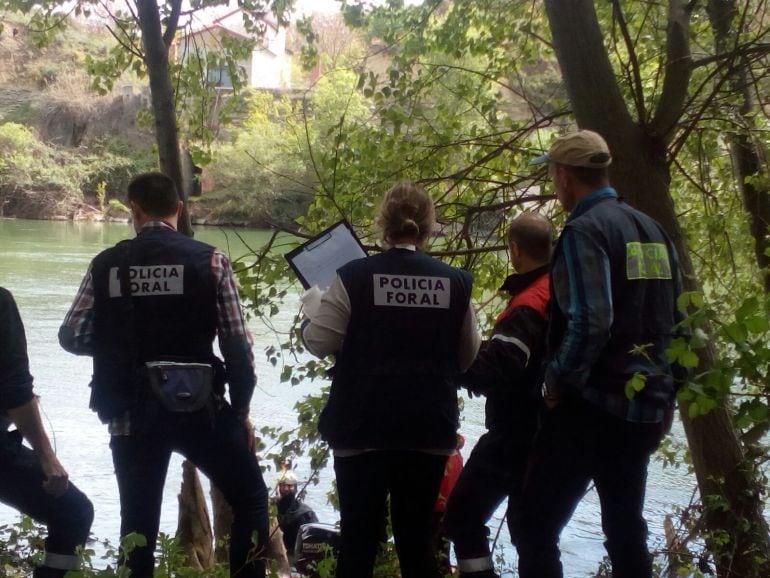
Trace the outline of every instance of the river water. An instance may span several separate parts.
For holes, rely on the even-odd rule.
[[[128,224],[113,224],[7,220],[0,219],[0,284],[14,293],[26,327],[31,369],[44,413],[44,421],[62,462],[73,480],[95,504],[94,536],[117,543],[119,531],[119,505],[106,429],[88,408],[91,359],[70,355],[58,347],[57,331],[92,257],[102,249],[134,234]],[[287,331],[296,312],[296,299],[301,289],[297,284],[287,305],[268,327],[255,318],[248,321],[253,334],[259,384],[252,401],[252,420],[256,426],[290,426],[295,424],[294,403],[306,395],[317,391],[321,384],[317,382],[292,386],[280,382],[281,367],[272,367],[264,353],[266,347],[277,346],[276,332]],[[579,507],[562,536],[563,562],[567,578],[593,576],[604,554],[596,491],[590,491]],[[684,469],[663,468],[658,461],[651,463],[646,514],[650,527],[650,546],[657,549],[663,545],[662,518],[678,504],[687,504],[691,497],[694,480]],[[249,253],[244,245],[255,248],[267,239],[269,232],[256,230],[233,230],[198,227],[195,238],[219,246],[235,260]],[[177,498],[181,477],[181,460],[175,456],[170,466],[164,496],[161,531],[174,534],[177,522]],[[330,468],[321,474],[321,484],[308,487],[307,502],[316,510],[322,522],[335,522],[339,517],[325,499],[334,475]],[[461,431],[466,437],[466,457],[483,430],[483,401],[466,399]],[[509,543],[507,530],[503,527],[499,540],[508,566],[514,565],[515,555]],[[12,523],[19,518],[15,511],[0,505],[0,524]],[[299,478],[310,474],[307,461],[299,461]],[[267,471],[264,476],[269,486],[275,485],[275,472]],[[674,439],[683,440],[681,428],[675,423]],[[494,533],[503,513],[502,509],[496,514]]]

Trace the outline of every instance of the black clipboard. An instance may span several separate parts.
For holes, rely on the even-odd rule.
[[[338,269],[350,261],[368,256],[366,251],[347,220],[341,220],[316,235],[285,255],[286,260],[306,290],[317,284],[321,290],[327,289],[333,280]]]

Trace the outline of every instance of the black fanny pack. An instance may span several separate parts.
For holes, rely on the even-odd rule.
[[[192,413],[205,409],[211,408],[214,403],[214,393],[213,389],[214,375],[214,369],[210,364],[200,363],[185,363],[165,361],[154,361],[145,363],[151,389],[156,398],[165,410],[176,413]]]

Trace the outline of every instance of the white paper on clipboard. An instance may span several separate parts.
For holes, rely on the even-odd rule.
[[[306,289],[316,285],[322,290],[327,289],[333,280],[338,269],[350,261],[368,256],[346,221],[340,221],[287,254],[286,258]]]

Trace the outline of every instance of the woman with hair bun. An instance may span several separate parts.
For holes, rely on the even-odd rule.
[[[388,496],[394,538],[403,578],[431,578],[439,576],[432,536],[432,514],[447,458],[455,450],[458,413],[455,377],[472,363],[480,341],[470,300],[472,281],[470,274],[426,255],[422,250],[430,236],[435,219],[435,206],[425,190],[414,183],[399,183],[385,193],[377,221],[389,250],[344,265],[321,301],[319,309],[303,327],[303,340],[314,356],[337,355],[329,399],[319,420],[319,432],[332,448],[341,516],[341,545],[336,578],[370,578],[387,514]]]

